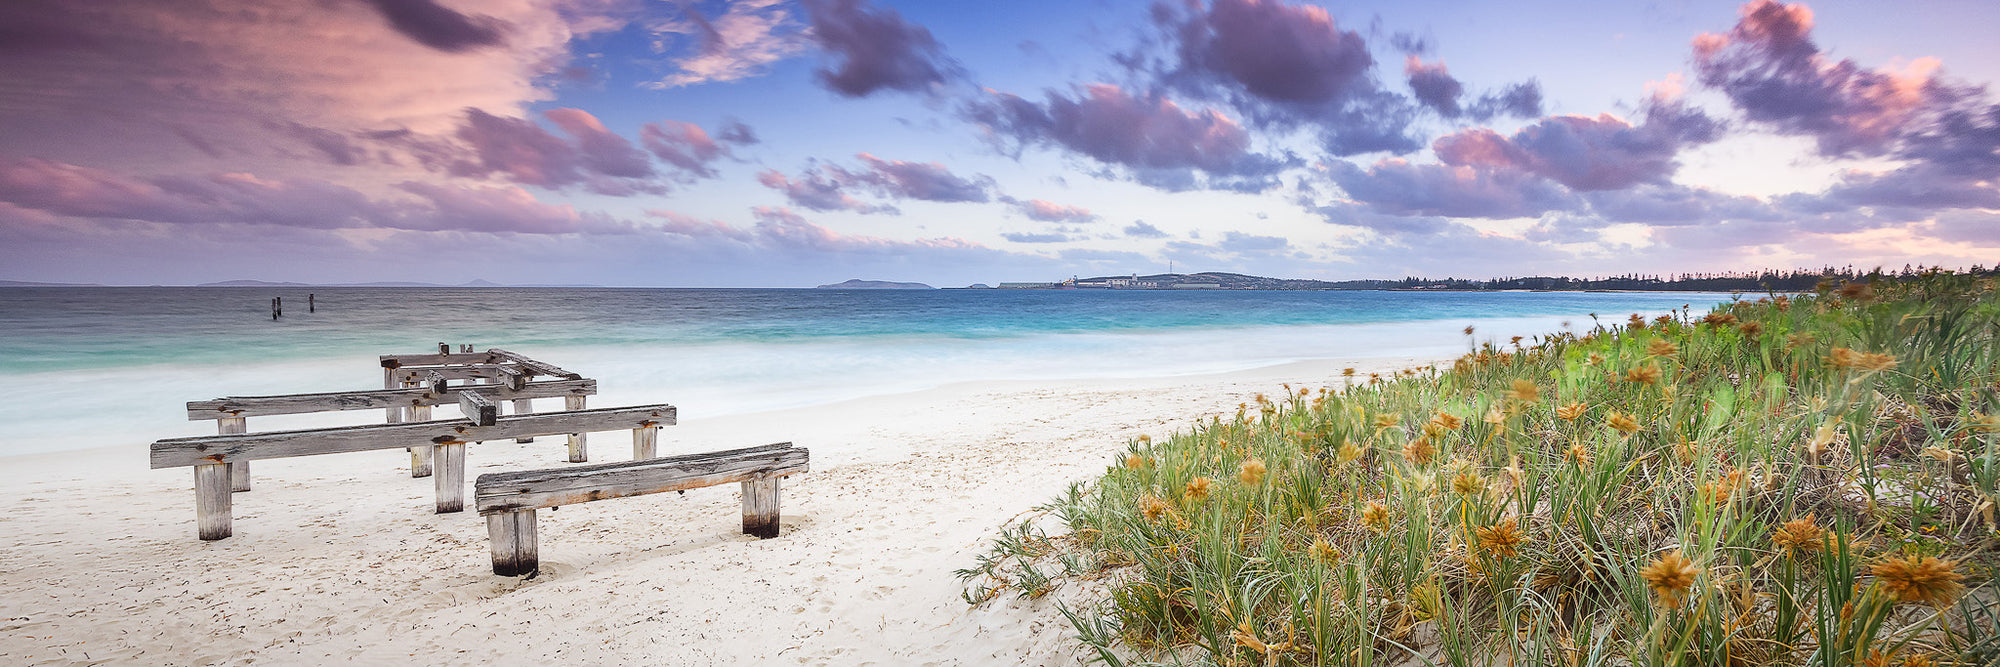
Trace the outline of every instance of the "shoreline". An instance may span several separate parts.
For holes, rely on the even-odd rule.
[[[1400,358],[1302,361],[1218,374],[1107,379],[982,381],[768,412],[686,419],[659,437],[662,456],[790,440],[813,450],[812,472],[786,482],[781,537],[761,541],[736,534],[738,503],[734,485],[563,507],[542,520],[542,574],[530,580],[492,576],[484,527],[476,513],[431,514],[432,479],[409,479],[402,452],[371,452],[259,461],[253,491],[236,495],[237,536],[210,544],[195,540],[191,476],[183,469],[145,470],[143,448],[131,446],[5,457],[0,482],[23,500],[1,521],[0,566],[15,574],[16,586],[0,596],[15,618],[4,621],[0,657],[17,664],[383,661],[494,664],[657,662],[676,664],[798,663],[1075,664],[1068,628],[1048,601],[1009,600],[969,609],[953,570],[969,566],[998,527],[1078,481],[1093,478],[1138,434],[1162,436],[1291,383],[1296,386],[1340,386],[1344,366],[1367,372],[1423,365],[1438,359]],[[532,443],[490,442],[469,449],[469,474],[562,466],[561,438]],[[593,462],[628,459],[625,440],[605,434],[593,440]],[[129,454],[134,466],[104,465]]]

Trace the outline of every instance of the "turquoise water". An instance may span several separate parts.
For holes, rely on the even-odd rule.
[[[161,437],[206,433],[212,424],[185,422],[184,401],[224,396],[360,389],[380,386],[377,354],[434,350],[438,342],[513,349],[601,380],[601,403],[674,402],[685,418],[777,408],[913,390],[959,381],[1176,375],[1236,370],[1306,359],[1450,355],[1467,349],[1462,327],[1475,325],[1480,340],[1591,326],[1592,312],[1609,321],[1691,305],[1701,311],[1728,295],[1683,293],[1224,292],[985,290],[890,291],[658,289],[384,288],[0,288],[0,371],[12,380],[0,394],[0,454],[139,444]],[[86,426],[55,406],[83,403],[117,410],[118,420]],[[256,425],[254,430],[352,419],[334,417]],[[272,321],[268,306],[273,295],[285,299],[285,317]]]

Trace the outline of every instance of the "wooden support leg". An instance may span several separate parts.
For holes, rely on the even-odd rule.
[[[512,409],[514,415],[524,415],[533,414],[532,399],[516,399],[512,401]],[[517,443],[526,443],[534,441],[534,437],[523,437],[515,439]]]
[[[248,461],[230,463],[231,473],[231,487],[233,492],[243,492],[251,490],[251,480]],[[219,434],[242,434],[247,432],[247,418],[241,417],[231,417],[218,419],[218,428]]]
[[[203,540],[218,540],[230,537],[233,533],[232,524],[233,501],[231,487],[231,468],[229,464],[210,464],[194,466],[198,537]]]
[[[574,433],[568,435],[569,462],[580,463],[588,461],[587,448],[587,433]],[[565,410],[585,410],[585,396],[565,396]]]
[[[464,507],[465,489],[465,453],[466,445],[462,443],[435,445],[437,467],[435,479],[435,485],[437,493],[436,513],[449,513],[462,511]]]
[[[493,570],[496,575],[509,576],[532,574],[539,569],[535,510],[526,510],[488,515],[487,519],[493,563]]]
[[[656,450],[657,438],[659,431],[659,427],[641,427],[633,430],[633,461],[656,458]]]
[[[416,478],[431,477],[434,471],[435,446],[425,445],[410,447],[411,459],[411,477]],[[427,406],[406,408],[411,421],[429,421],[431,408]]]
[[[743,510],[743,533],[766,539],[778,536],[780,527],[779,492],[780,477],[772,476],[741,482]]]

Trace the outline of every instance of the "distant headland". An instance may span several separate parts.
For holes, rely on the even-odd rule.
[[[880,290],[928,290],[937,288],[924,283],[851,279],[840,283],[819,285],[817,289],[857,289]]]
[[[1899,273],[1878,267],[1864,273],[1852,267],[1809,270],[1645,275],[1636,274],[1599,278],[1580,278],[1543,276],[1492,278],[1482,280],[1416,277],[1335,281],[1265,277],[1223,272],[1082,277],[1050,282],[1001,282],[999,289],[1217,290],[1392,290],[1425,291],[1691,291],[1704,292],[1757,291],[1799,292],[1812,290],[1826,283],[1882,279],[1899,281],[1942,269],[1906,266]],[[1976,276],[1992,276],[1998,269],[1974,266],[1969,273]]]

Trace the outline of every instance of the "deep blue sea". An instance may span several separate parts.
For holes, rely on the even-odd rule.
[[[0,287],[0,425],[0,455],[109,446],[139,446],[161,437],[213,433],[213,423],[185,421],[184,402],[219,397],[378,388],[382,380],[376,354],[433,352],[439,342],[512,349],[600,380],[597,406],[660,401],[678,405],[683,420],[918,390],[961,381],[1163,376],[1239,370],[1300,360],[1451,355],[1468,349],[1467,324],[1481,341],[1591,326],[1593,312],[1610,324],[1634,312],[1652,315],[1691,304],[1698,312],[1730,298],[1724,293],[1555,293],[1008,290],[859,291],[795,289],[384,288],[126,288]],[[253,424],[252,431],[328,423],[357,423],[350,415]],[[269,306],[272,296],[284,297],[285,317],[272,321]]]

